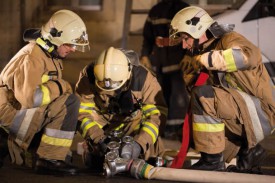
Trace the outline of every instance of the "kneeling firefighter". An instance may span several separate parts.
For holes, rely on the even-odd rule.
[[[234,26],[229,24],[220,24],[211,18],[207,12],[199,7],[192,6],[183,9],[176,14],[171,23],[171,27],[170,38],[176,42],[181,43],[183,48],[188,50],[188,55],[186,55],[182,62],[184,77],[187,84],[191,89],[191,105],[194,148],[201,153],[201,159],[190,168],[200,170],[210,170],[225,171],[225,161],[229,162],[235,157],[237,157],[237,165],[228,169],[229,171],[248,172],[254,173],[258,171],[261,161],[266,157],[266,151],[261,147],[260,142],[274,131],[275,123],[275,91],[270,77],[262,61],[261,53],[259,49],[243,36],[233,30]],[[193,87],[193,81],[202,70],[210,76],[206,84],[201,86]]]
[[[75,96],[69,83],[62,78],[62,73],[63,67],[62,60],[69,54],[77,50],[83,52],[89,49],[89,43],[85,25],[81,18],[73,12],[68,10],[60,10],[52,15],[49,21],[43,25],[41,29],[28,29],[24,34],[24,40],[30,42],[18,52],[5,67],[1,73],[0,80],[0,138],[1,142],[0,165],[7,154],[7,148],[9,148],[10,155],[13,162],[20,165],[34,166],[37,173],[58,174],[68,174],[72,175],[77,173],[77,169],[66,159],[70,159],[71,153],[70,149],[77,125],[78,109],[80,104],[79,99]],[[31,151],[35,157],[38,156],[36,162],[30,164],[27,158]]]
[[[96,62],[86,66],[80,74],[80,78],[76,86],[76,93],[79,97],[81,102],[79,112],[79,120],[80,124],[79,130],[81,134],[86,141],[88,146],[83,155],[84,162],[89,167],[101,171],[103,166],[104,158],[106,151],[106,144],[110,141],[114,141],[113,137],[120,143],[123,136],[132,136],[134,141],[131,149],[125,146],[121,148],[121,154],[127,154],[128,158],[141,158],[146,160],[150,157],[161,156],[164,151],[164,147],[159,134],[163,132],[163,128],[165,124],[167,109],[164,100],[161,88],[155,76],[139,63],[138,55],[133,50],[124,50],[111,47],[102,52]]]

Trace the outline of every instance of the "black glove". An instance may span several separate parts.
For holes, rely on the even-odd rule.
[[[92,140],[89,138],[87,140],[88,148],[90,152],[90,153],[101,156],[105,156],[105,155],[107,151],[107,143],[105,142],[107,139],[108,138],[103,138],[99,141],[96,143]]]

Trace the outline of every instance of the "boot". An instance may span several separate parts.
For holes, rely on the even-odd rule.
[[[78,169],[74,166],[65,162],[66,161],[58,160],[52,160],[39,158],[36,162],[35,169],[36,173],[40,174],[44,174],[61,175],[75,175],[78,173]]]
[[[9,153],[8,148],[7,142],[8,138],[8,134],[4,129],[0,127],[0,169],[3,165],[3,163],[5,158],[8,154]]]
[[[227,168],[227,171],[243,173],[247,173],[262,174],[260,166],[260,163],[266,158],[267,154],[266,150],[262,148],[263,147],[259,144],[256,145],[256,146],[250,149],[244,148],[246,149],[241,149],[238,154],[237,163],[236,167],[232,166]]]
[[[201,152],[201,157],[199,161],[191,166],[190,169],[198,170],[215,171],[224,171],[225,169],[225,164],[223,160],[223,156],[222,153],[214,154],[209,154]]]

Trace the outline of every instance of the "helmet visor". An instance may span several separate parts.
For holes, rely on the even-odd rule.
[[[181,35],[178,31],[177,29],[173,29],[172,25],[171,27],[170,25],[169,34],[169,46],[174,46],[180,44],[182,40]]]
[[[87,45],[75,45],[75,50],[82,52],[85,52],[90,51],[90,47],[89,44]]]
[[[109,79],[105,79],[102,81],[98,81],[97,79],[96,83],[99,88],[103,90],[109,91],[119,89],[122,85],[123,81],[112,81],[112,80],[108,78]]]
[[[75,48],[77,51],[86,52],[90,50],[90,48],[88,39],[88,35],[87,33],[83,31],[82,35],[79,37],[75,39],[74,39],[71,41],[74,46],[75,44]]]

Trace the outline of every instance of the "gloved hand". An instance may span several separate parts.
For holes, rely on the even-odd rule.
[[[209,69],[211,67],[213,67],[209,65],[208,57],[209,57],[210,52],[206,52],[206,53],[199,55],[193,56],[193,58],[192,63],[193,67],[197,68],[201,68],[203,67]]]
[[[101,141],[106,139],[106,135],[105,135],[103,130],[100,128],[96,129],[98,130],[93,130],[92,133],[90,129],[89,128],[87,135],[88,133],[88,138],[89,138],[94,142],[92,143],[97,144]]]
[[[107,151],[107,143],[105,143],[106,137],[104,137],[96,143],[90,138],[89,137],[86,141],[86,143],[88,147],[88,149],[91,153],[104,156]]]
[[[150,70],[152,70],[152,67],[151,62],[147,56],[143,56],[142,58],[141,56],[140,62],[141,64]]]

